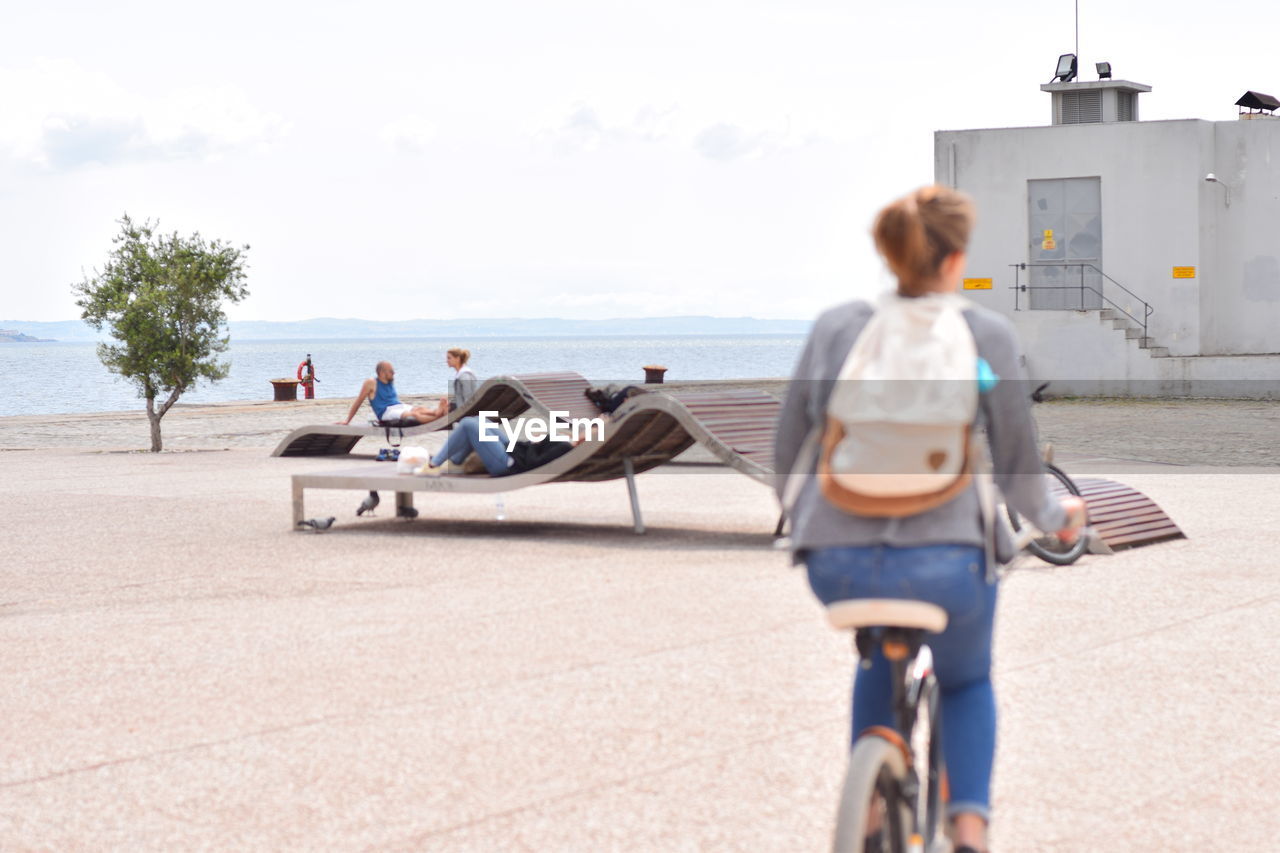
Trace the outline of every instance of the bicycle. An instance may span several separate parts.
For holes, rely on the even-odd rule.
[[[939,692],[932,668],[932,656],[924,640],[927,632],[940,633],[948,624],[945,610],[927,602],[894,599],[858,599],[834,602],[826,610],[832,627],[855,630],[855,643],[862,666],[867,666],[878,647],[891,666],[896,730],[876,725],[859,734],[854,743],[839,806],[833,846],[834,853],[860,853],[868,851],[924,853],[939,849],[950,850],[942,835],[943,809],[947,798],[945,768],[934,724],[938,714]]]
[[[834,853],[901,853],[939,853],[952,849],[943,832],[945,805],[948,799],[945,765],[935,723],[939,713],[939,689],[933,671],[932,653],[925,641],[926,633],[943,633],[949,620],[945,609],[919,600],[869,598],[835,601],[827,607],[828,622],[837,629],[853,630],[855,647],[862,667],[868,667],[878,648],[890,665],[894,727],[873,726],[858,734],[854,742],[839,805],[833,844]],[[1035,540],[1031,529],[1023,529],[1015,538],[1015,548],[1031,550]],[[1068,477],[1049,462],[1050,469],[1072,486]],[[1083,528],[1071,550],[1087,539]],[[1063,552],[1047,552],[1060,558]]]

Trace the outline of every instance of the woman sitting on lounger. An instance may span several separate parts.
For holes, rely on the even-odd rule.
[[[508,451],[509,439],[500,428],[491,428],[489,433],[493,440],[480,440],[480,418],[472,416],[463,418],[455,424],[444,446],[416,473],[431,476],[447,473],[446,462],[460,467],[473,452],[491,476],[505,476],[530,470],[545,464],[565,454],[582,441],[554,441],[547,439],[537,442],[519,441]]]
[[[447,365],[455,370],[455,375],[450,382],[449,391],[448,411],[453,411],[464,404],[475,392],[479,386],[480,380],[471,368],[467,366],[470,356],[469,350],[457,347],[447,350],[446,359]]]
[[[382,361],[376,365],[376,377],[365,380],[345,419],[338,424],[349,424],[364,401],[368,399],[377,419],[382,422],[395,421],[403,422],[411,420],[420,423],[427,423],[443,415],[448,411],[447,401],[442,398],[438,405],[433,408],[414,406],[400,402],[394,386],[394,369],[390,362]]]

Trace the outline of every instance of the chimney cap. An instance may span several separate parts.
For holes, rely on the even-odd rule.
[[[1243,96],[1235,102],[1236,105],[1249,109],[1256,109],[1270,111],[1280,108],[1280,100],[1271,95],[1266,94],[1253,91],[1246,91]]]

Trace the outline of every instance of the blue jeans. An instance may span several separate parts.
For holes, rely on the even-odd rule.
[[[479,441],[479,418],[472,416],[459,420],[450,432],[445,444],[430,460],[432,467],[442,465],[446,459],[460,465],[474,451],[484,464],[488,473],[495,476],[507,472],[509,456],[506,450],[507,436],[501,429],[490,429],[487,434],[499,436],[497,441]]]
[[[996,710],[990,675],[993,623],[997,592],[996,585],[986,583],[983,549],[974,546],[942,545],[904,548],[884,546],[842,547],[808,551],[806,558],[811,589],[824,604],[851,598],[902,598],[926,601],[941,606],[948,614],[948,625],[941,634],[928,636],[940,693],[940,727],[942,748],[950,785],[950,815],[968,811],[989,818],[989,788],[995,748]],[[858,668],[853,691],[852,736],[873,725],[894,726],[890,665],[878,649],[869,669]]]

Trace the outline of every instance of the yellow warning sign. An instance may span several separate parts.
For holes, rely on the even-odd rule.
[[[1056,242],[1054,238],[1054,231],[1051,229],[1043,229],[1042,250],[1045,251],[1051,251],[1056,250]]]
[[[993,282],[992,278],[965,278],[963,281],[963,289],[968,290],[992,290]]]
[[[1174,266],[1172,269],[1172,277],[1176,279],[1191,279],[1196,278],[1196,267],[1192,266]]]

